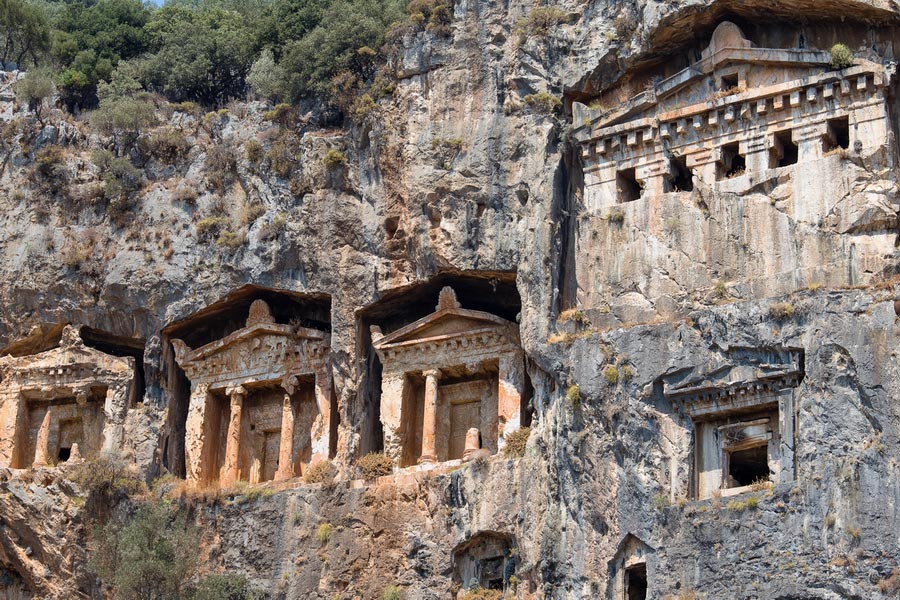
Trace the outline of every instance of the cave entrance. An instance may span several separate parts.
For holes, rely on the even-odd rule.
[[[309,329],[331,333],[331,297],[325,294],[304,294],[252,285],[248,285],[235,290],[224,298],[193,314],[170,324],[163,329],[163,377],[170,401],[167,421],[168,433],[164,441],[165,453],[163,464],[173,474],[182,478],[186,476],[185,444],[186,424],[191,392],[191,383],[186,373],[177,362],[172,340],[181,340],[191,348],[199,348],[245,328],[250,310],[255,301],[262,300],[267,305],[276,324],[291,325],[296,329]],[[328,403],[330,410],[328,452],[332,457],[336,450],[339,419],[336,396],[329,389]],[[203,460],[206,465],[218,464],[224,460],[224,448],[221,454],[214,452],[215,458],[208,456]],[[215,424],[220,433],[227,432],[228,422]],[[281,415],[281,405],[279,400],[277,415]],[[251,397],[247,406],[252,406],[255,401]],[[246,469],[247,475],[252,465],[252,461]],[[260,463],[260,473],[266,471]],[[210,469],[208,476],[215,477]],[[251,423],[245,418],[249,429]]]
[[[453,579],[464,589],[472,590],[478,589],[503,591],[507,589],[510,577],[516,573],[515,548],[514,539],[511,535],[490,531],[481,531],[453,550]]]
[[[626,568],[625,577],[625,600],[646,600],[648,584],[646,563],[642,562],[630,566]]]

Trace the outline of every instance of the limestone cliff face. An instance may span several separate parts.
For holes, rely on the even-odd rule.
[[[10,127],[0,193],[0,341],[20,355],[48,348],[64,322],[86,325],[109,347],[143,341],[144,400],[127,411],[124,451],[149,480],[177,463],[186,394],[179,387],[170,339],[198,326],[214,332],[217,326],[196,318],[204,308],[245,299],[249,285],[290,292],[328,317],[337,412],[336,483],[325,487],[294,482],[274,495],[195,508],[209,570],[233,569],[284,598],[379,598],[387,585],[403,585],[408,599],[447,598],[460,587],[455,568],[473,536],[488,534],[514,540],[519,598],[619,598],[632,538],[645,559],[649,598],[883,598],[892,592],[882,584],[898,565],[900,421],[895,298],[896,148],[887,144],[876,163],[829,156],[762,183],[628,207],[623,229],[600,229],[584,205],[584,162],[573,131],[572,102],[586,102],[617,85],[641,92],[644,79],[673,56],[704,47],[720,20],[737,20],[749,37],[786,38],[794,23],[823,45],[842,41],[889,64],[900,7],[887,1],[554,2],[566,16],[544,36],[520,29],[532,2],[456,1],[451,38],[408,33],[392,60],[397,89],[370,114],[339,130],[318,126],[312,110],[286,131],[263,118],[267,106],[245,102],[206,116],[160,108],[166,122],[155,133],[177,131],[187,143],[173,155],[135,149],[144,180],[125,215],[107,209],[92,152],[112,146],[85,123],[53,111],[43,128]],[[470,287],[472,296],[512,293],[532,384],[533,432],[523,459],[481,459],[451,472],[405,473],[367,485],[352,480],[355,458],[376,448],[378,376],[367,325],[402,321],[404,303],[436,303],[415,285],[437,280]],[[716,388],[720,369],[767,365],[769,352],[789,348],[802,352],[802,378],[793,388],[792,476],[753,490],[739,497],[697,499],[694,421],[678,390],[707,384]],[[51,480],[26,482],[14,471],[0,486],[0,563],[36,595],[62,598],[94,587],[78,548],[84,538],[75,507]],[[804,277],[857,242],[877,257],[859,280]],[[59,190],[26,184],[40,148],[62,148]],[[827,188],[826,220],[806,219],[803,201]],[[609,273],[634,274],[635,286],[610,286]],[[314,531],[323,522],[334,527],[328,543],[316,541]],[[274,151],[291,155],[290,169],[279,174]],[[343,152],[346,163],[325,165],[328,150]],[[544,106],[542,93],[565,100],[562,107]],[[2,118],[25,117],[7,101]],[[891,87],[886,98],[892,118],[897,104]],[[254,158],[252,139],[262,147],[263,158]]]

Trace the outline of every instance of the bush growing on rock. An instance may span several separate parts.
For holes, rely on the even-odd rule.
[[[386,587],[382,595],[382,600],[404,600],[404,593],[403,588],[395,585]]]
[[[357,462],[357,466],[366,480],[373,480],[379,477],[389,475],[393,472],[394,462],[387,456],[383,453],[370,453],[360,458]]]
[[[27,105],[29,110],[33,112],[38,121],[43,125],[42,112],[45,102],[51,98],[56,91],[51,75],[47,71],[41,70],[29,71],[16,85],[16,95],[19,101]]]
[[[773,305],[770,310],[770,313],[773,318],[780,320],[788,319],[794,316],[796,311],[792,304],[784,302],[780,302]]]
[[[306,483],[328,483],[332,481],[335,475],[332,463],[328,460],[322,460],[310,466],[306,471],[303,478]]]
[[[323,523],[318,526],[316,533],[316,538],[318,542],[322,545],[327,544],[330,540],[332,532],[332,526],[328,523]]]
[[[247,578],[243,575],[231,573],[209,575],[201,580],[186,596],[186,600],[262,600],[267,597],[264,592],[253,588]]]
[[[329,149],[323,157],[323,162],[327,168],[334,169],[347,163],[347,159],[344,153],[336,149]]]
[[[68,171],[65,164],[66,154],[64,150],[60,146],[52,145],[41,148],[35,155],[34,178],[35,182],[44,188],[54,193],[61,192],[68,180]]]
[[[566,391],[566,399],[574,408],[578,408],[580,406],[581,398],[580,387],[576,384],[569,386]]]
[[[538,6],[531,11],[528,16],[519,20],[516,30],[522,39],[526,39],[531,36],[538,37],[545,37],[549,35],[552,30],[561,24],[567,22],[568,16],[565,11],[556,7],[548,7]]]
[[[128,465],[120,457],[110,454],[101,454],[92,460],[84,462],[76,466],[68,476],[74,482],[81,488],[86,497],[85,505],[88,517],[100,520],[106,517],[110,509],[123,499],[131,495],[145,491],[146,487],[135,470]]]
[[[506,445],[503,450],[505,458],[519,458],[524,456],[527,444],[531,431],[531,427],[523,427],[506,436]]]
[[[854,64],[855,57],[853,51],[846,45],[840,43],[833,45],[830,51],[831,57],[830,63],[833,68],[838,70],[848,68]]]
[[[162,500],[140,504],[132,514],[117,519],[96,530],[94,534],[95,551],[89,565],[103,581],[114,589],[116,598],[137,598],[158,599],[183,597],[187,582],[194,575],[199,557],[197,550],[200,542],[199,531],[188,519],[187,510],[176,508]]]
[[[525,104],[530,107],[545,113],[551,114],[557,111],[562,105],[561,100],[552,94],[543,91],[533,94],[529,94],[524,97]]]

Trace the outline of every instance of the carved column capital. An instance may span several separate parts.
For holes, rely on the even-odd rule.
[[[440,379],[441,373],[440,369],[427,369],[422,371],[422,374],[427,378]]]
[[[299,385],[299,378],[295,375],[286,375],[282,380],[280,385],[284,389],[286,393],[286,397],[293,395]]]
[[[247,394],[246,388],[241,385],[237,385],[226,388],[226,394],[230,399],[232,403],[242,403]]]

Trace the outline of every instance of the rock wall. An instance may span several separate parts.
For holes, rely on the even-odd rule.
[[[822,287],[783,297],[767,265],[778,257],[812,271],[854,233],[852,222],[804,222],[783,198],[805,195],[794,180],[712,196],[706,204],[714,223],[736,223],[704,237],[700,209],[675,197],[632,210],[627,231],[610,230],[584,254],[575,251],[583,186],[582,163],[570,137],[569,105],[658,62],[675,48],[701,43],[725,17],[762,28],[773,17],[801,24],[822,19],[835,31],[844,17],[872,33],[898,22],[898,7],[885,1],[556,2],[567,20],[540,36],[516,25],[534,9],[530,2],[455,1],[451,38],[408,33],[396,56],[397,89],[374,113],[340,130],[326,129],[304,114],[292,132],[296,162],[286,178],[248,156],[248,140],[261,140],[267,152],[280,135],[259,103],[239,103],[211,117],[173,111],[164,125],[182,132],[190,148],[176,161],[143,154],[144,187],[125,218],[107,210],[96,194],[100,174],[90,154],[111,144],[86,125],[55,110],[33,135],[13,127],[0,183],[0,341],[11,344],[67,321],[144,342],[145,397],[125,421],[126,452],[149,479],[160,473],[177,392],[165,327],[190,317],[247,283],[312,296],[329,295],[334,384],[339,416],[336,484],[322,488],[299,483],[250,501],[235,497],[197,508],[207,567],[241,572],[282,598],[379,598],[386,585],[402,585],[410,599],[449,598],[460,582],[453,582],[453,551],[480,531],[513,537],[520,598],[609,598],[618,553],[629,533],[646,545],[649,598],[883,598],[883,583],[898,564],[898,429],[894,252],[886,252],[861,290],[833,288],[830,281],[801,280]],[[367,485],[349,481],[356,457],[372,448],[374,377],[360,310],[414,291],[439,274],[492,282],[512,275],[521,301],[519,324],[533,390],[534,428],[524,459],[476,461],[451,473],[408,473]],[[788,348],[804,350],[804,377],[798,388],[796,480],[738,497],[693,501],[693,424],[664,391],[665,378],[723,359],[731,348]],[[71,598],[68,573],[85,573],[84,555],[74,551],[85,533],[76,527],[49,528],[45,515],[76,509],[39,482],[26,484],[13,472],[0,495],[0,561],[38,594]],[[731,264],[743,274],[727,287],[728,298],[697,293],[672,311],[657,311],[638,288],[618,312],[596,307],[576,319],[578,286],[598,286],[617,262],[639,270],[661,256],[674,286],[704,287]],[[895,176],[856,162],[823,159],[808,176],[811,193],[828,184],[857,209],[878,211],[882,237],[895,234]],[[28,184],[38,149],[63,147],[64,193]],[[216,147],[233,148],[236,166],[224,180],[210,162]],[[772,247],[749,255],[734,236],[755,234],[765,230]],[[244,242],[219,244],[204,219],[225,214],[218,226]],[[534,98],[542,92],[565,97],[564,106],[547,111]],[[347,164],[327,168],[322,159],[328,149],[341,149]],[[325,522],[333,527],[327,544],[317,541],[314,531]],[[662,212],[679,223],[667,228]]]

